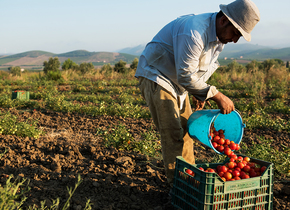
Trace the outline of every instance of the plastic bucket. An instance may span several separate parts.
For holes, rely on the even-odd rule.
[[[219,109],[211,109],[207,110],[195,111],[189,118],[187,124],[188,132],[191,137],[196,139],[207,146],[213,149],[217,154],[222,154],[214,148],[211,142],[210,131],[210,126],[214,121],[214,126],[217,130],[221,130],[219,129],[225,130],[225,138],[238,144],[240,143],[242,138],[245,125],[242,121],[242,119],[240,115],[237,111],[233,111],[229,114],[221,114]]]

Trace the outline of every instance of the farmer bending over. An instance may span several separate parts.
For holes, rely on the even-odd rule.
[[[220,11],[216,13],[210,13],[195,15],[188,15],[180,17],[174,20],[161,29],[153,39],[147,45],[140,57],[135,76],[139,79],[139,87],[146,102],[149,107],[153,120],[161,136],[162,153],[167,179],[172,186],[174,175],[176,156],[182,156],[189,164],[195,164],[193,142],[192,138],[188,135],[186,127],[188,118],[192,113],[188,93],[192,95],[195,106],[195,110],[202,110],[206,102],[210,99],[217,103],[219,108],[223,114],[227,114],[231,112],[235,109],[233,102],[226,96],[217,90],[215,86],[208,85],[206,82],[219,66],[217,59],[225,44],[232,42],[236,43],[242,35],[246,41],[250,41],[251,37],[250,33],[260,19],[259,11],[255,4],[249,0],[237,0],[227,5],[220,5]]]

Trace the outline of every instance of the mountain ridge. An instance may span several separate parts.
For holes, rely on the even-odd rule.
[[[223,59],[227,58],[234,59],[240,59],[257,60],[261,61],[269,59],[276,59],[274,58],[280,59],[286,61],[290,60],[290,47],[278,48],[269,47],[269,46],[256,45],[248,43],[244,44],[235,44],[231,43],[226,45],[225,46],[219,57],[219,59]],[[129,52],[134,55],[139,56],[140,56],[142,52],[145,47],[145,45],[138,45],[138,46],[130,48],[125,48],[118,51],[121,52]]]
[[[90,61],[94,65],[102,65],[108,63],[112,64],[117,63],[120,59],[130,64],[137,56],[124,53],[114,52],[91,52],[84,50],[76,50],[64,53],[57,54],[45,51],[36,50],[5,56],[0,57],[0,66],[42,66],[44,61],[48,61],[50,57],[58,57],[60,62],[63,63],[65,60],[70,59],[74,61],[75,63],[79,64],[85,62],[89,63]]]
[[[44,61],[48,61],[50,57],[58,57],[61,63],[68,59],[70,59],[76,63],[79,64],[84,62],[91,63],[96,66],[100,66],[108,63],[112,65],[122,60],[128,63],[132,63],[132,61],[140,56],[146,45],[137,45],[139,46],[125,48],[120,50],[117,52],[92,52],[85,50],[76,50],[58,54],[45,51],[37,50],[29,51],[0,57],[0,69],[6,69],[11,66],[22,66],[25,68],[33,67],[37,66],[41,70]],[[284,61],[290,61],[290,47],[280,48],[274,48],[266,46],[256,45],[250,44],[231,44],[225,45],[224,49],[219,56],[219,60],[221,64],[227,60],[227,62],[234,59],[239,60],[245,60],[249,62],[253,60],[261,61],[269,59],[280,59]]]

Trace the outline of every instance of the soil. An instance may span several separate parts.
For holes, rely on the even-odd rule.
[[[69,209],[83,209],[89,198],[92,209],[112,210],[117,209],[144,209],[149,210],[174,209],[171,204],[169,193],[171,187],[167,184],[162,161],[149,158],[138,153],[122,151],[111,148],[103,148],[102,139],[95,134],[98,128],[106,129],[113,124],[125,123],[135,137],[154,126],[151,119],[135,119],[107,116],[99,116],[95,117],[68,113],[60,113],[49,111],[27,111],[9,110],[14,114],[18,116],[19,120],[24,120],[31,118],[38,120],[38,126],[47,133],[39,138],[18,137],[13,135],[0,135],[0,152],[3,153],[6,147],[7,151],[0,160],[0,183],[3,187],[10,174],[15,178],[25,178],[30,189],[25,195],[28,197],[23,206],[25,207],[33,205],[40,207],[40,201],[46,201],[46,205],[51,206],[54,200],[59,198],[61,208],[69,197],[67,187],[74,187],[79,174],[83,180],[72,196]],[[273,196],[274,210],[290,209],[290,181],[285,177],[280,180],[275,180]],[[263,135],[275,139],[273,146],[278,148],[282,143],[289,148],[290,144],[288,133],[258,130],[255,133],[245,130],[243,141],[258,143],[257,135]],[[214,153],[208,147],[204,150],[197,146],[195,156],[199,159],[206,159]]]

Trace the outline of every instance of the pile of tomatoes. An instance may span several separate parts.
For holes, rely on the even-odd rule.
[[[214,172],[218,174],[223,180],[224,181],[233,181],[242,179],[246,179],[259,176],[266,170],[266,166],[262,166],[256,163],[250,161],[250,158],[246,156],[244,157],[233,154],[234,155],[230,155],[230,159],[229,162],[228,162],[223,165],[219,165],[215,168],[207,168],[205,169],[201,167],[198,168],[201,170],[207,172]]]
[[[210,133],[212,146],[218,151],[221,153],[224,153],[225,155],[229,155],[233,153],[233,151],[238,151],[240,148],[239,144],[237,144],[233,141],[228,140],[230,139],[225,139],[224,130],[221,129],[217,131],[214,127],[211,127]]]
[[[237,156],[234,152],[239,150],[240,146],[233,141],[225,139],[224,130],[216,130],[212,125],[210,130],[211,142],[213,147],[223,154],[229,158],[229,161],[223,165],[219,165],[215,168],[206,168],[199,167],[200,170],[207,172],[217,173],[224,181],[231,181],[250,178],[259,176],[266,170],[266,166],[262,166],[256,163],[250,161],[250,158],[248,157]],[[193,171],[189,169],[186,169],[186,173],[192,176],[195,175]]]

